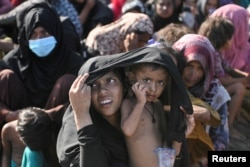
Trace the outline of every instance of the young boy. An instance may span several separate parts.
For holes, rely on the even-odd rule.
[[[121,111],[121,127],[125,137],[128,149],[130,160],[130,167],[156,167],[158,163],[157,156],[154,152],[155,149],[159,147],[165,147],[163,140],[163,134],[166,130],[165,129],[166,127],[163,107],[161,103],[158,99],[163,92],[166,86],[168,79],[169,75],[165,67],[152,63],[142,63],[135,65],[131,66],[128,73],[128,78],[132,85],[132,90],[134,94],[125,98],[122,104]]]

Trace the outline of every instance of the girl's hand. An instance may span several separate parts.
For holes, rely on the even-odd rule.
[[[148,88],[144,86],[145,85],[138,83],[140,82],[136,82],[132,87],[132,89],[137,99],[137,103],[140,103],[145,104],[146,102],[146,93],[148,89]]]

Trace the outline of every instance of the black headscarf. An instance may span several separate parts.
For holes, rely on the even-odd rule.
[[[170,101],[171,109],[168,122],[168,131],[166,137],[168,144],[171,145],[172,141],[175,140],[180,141],[180,142],[184,140],[185,136],[186,125],[183,111],[180,110],[180,106],[184,107],[185,110],[190,114],[193,112],[191,103],[187,93],[183,82],[179,72],[177,68],[172,60],[172,58],[161,50],[156,48],[145,47],[145,48],[138,49],[130,52],[104,56],[95,57],[88,60],[81,68],[78,75],[83,75],[85,72],[90,74],[87,80],[87,83],[91,83],[111,69],[124,68],[135,64],[147,62],[148,63],[155,63],[161,65],[165,67],[169,73],[171,77],[171,88],[170,97],[171,97]],[[162,101],[163,104],[166,104],[166,101]],[[168,96],[167,94],[162,96]]]
[[[29,7],[24,10],[19,12],[16,16],[17,24],[19,31],[18,39],[19,47],[11,51],[4,59],[5,64],[9,66],[18,76],[23,82],[32,101],[32,105],[43,108],[50,93],[57,79],[64,74],[69,73],[77,75],[78,70],[84,61],[84,59],[78,55],[74,54],[65,44],[65,40],[68,40],[63,38],[63,32],[62,25],[60,21],[60,18],[56,12],[48,3],[44,2],[40,2],[32,1]],[[37,57],[29,48],[28,43],[30,37],[34,29],[39,26],[41,26],[53,36],[54,36],[57,42],[56,46],[52,52],[46,57],[42,58]]]
[[[93,122],[93,126],[83,128],[77,132],[74,120],[74,114],[71,107],[69,106],[66,111],[63,120],[63,124],[58,137],[58,141],[57,152],[60,162],[66,166],[67,166],[71,163],[79,164],[79,160],[90,166],[93,166],[93,159],[89,156],[98,154],[96,158],[111,162],[115,161],[128,163],[128,158],[126,146],[123,135],[119,132],[111,125],[97,112],[91,107],[90,112]],[[167,131],[164,135],[167,142],[171,146],[173,140],[184,141],[185,139],[185,134],[186,126],[184,118],[184,113],[180,110],[179,106],[183,106],[189,114],[193,112],[191,104],[182,79],[171,57],[161,50],[156,48],[150,48],[146,47],[125,53],[122,53],[113,55],[99,56],[88,59],[81,68],[78,75],[82,75],[89,72],[89,76],[86,82],[89,84],[107,73],[107,72],[120,70],[126,68],[131,65],[147,62],[150,63],[155,63],[164,66],[168,70],[171,77],[171,99],[170,106],[171,104],[171,109],[169,117]],[[82,153],[84,155],[80,155],[80,149],[79,142],[80,138],[85,138],[89,143],[83,143],[81,144],[91,145],[91,151],[88,146]],[[93,133],[93,128],[97,129],[98,137],[90,135]],[[101,156],[103,152],[99,148],[105,149],[105,156]],[[101,140],[101,146],[95,142]],[[94,139],[88,141],[89,135]],[[84,135],[78,135],[84,131]],[[97,145],[92,146],[94,142]],[[85,134],[87,130],[89,134]],[[67,140],[63,140],[66,136]],[[165,93],[164,96],[168,96]],[[68,136],[72,136],[69,139]]]

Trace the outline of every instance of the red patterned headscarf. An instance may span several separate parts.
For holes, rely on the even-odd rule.
[[[204,90],[203,94],[207,92],[209,88],[211,82],[214,77],[215,71],[215,55],[216,53],[214,48],[210,42],[207,38],[201,35],[195,34],[186,34],[176,42],[173,46],[174,49],[183,52],[185,57],[186,57],[187,62],[194,61],[194,60],[200,62],[203,68],[205,75],[204,86]]]

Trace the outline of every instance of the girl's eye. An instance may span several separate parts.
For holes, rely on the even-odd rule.
[[[164,81],[159,81],[159,85],[164,85],[165,84]]]
[[[150,83],[150,79],[143,79],[143,82],[148,83]]]
[[[116,83],[116,79],[114,78],[108,78],[107,81],[108,84],[111,84]]]
[[[91,87],[97,87],[97,84],[93,83],[92,85],[91,83]]]

